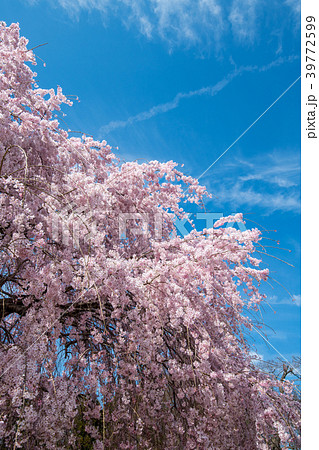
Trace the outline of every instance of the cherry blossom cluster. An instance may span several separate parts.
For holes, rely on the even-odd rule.
[[[268,270],[261,268],[255,250],[261,246],[261,234],[257,229],[241,230],[225,224],[243,220],[241,214],[220,219],[214,227],[171,238],[175,217],[186,218],[183,203],[195,203],[200,206],[208,192],[197,180],[183,174],[174,162],[119,163],[109,144],[85,136],[75,137],[59,125],[59,117],[70,100],[58,89],[40,89],[35,82],[36,74],[31,68],[35,63],[34,52],[27,48],[28,41],[19,35],[19,25],[0,23],[0,308],[1,314],[0,337],[0,443],[7,448],[81,448],[112,449],[267,449],[273,438],[279,439],[281,448],[299,448],[300,413],[292,382],[278,380],[260,371],[253,363],[247,338],[252,326],[248,312],[265,300],[259,286],[268,276]],[[155,239],[151,222],[149,233],[138,235],[129,232],[124,240],[119,237],[119,216],[129,213],[162,217],[161,239]],[[69,220],[68,205],[75,205],[77,212],[77,245],[60,239],[52,224],[62,221],[71,237],[74,232],[74,220]]]

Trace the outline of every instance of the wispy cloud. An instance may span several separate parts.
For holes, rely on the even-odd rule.
[[[260,207],[266,209],[270,213],[277,211],[283,211],[300,212],[300,203],[299,196],[294,193],[287,194],[281,193],[263,193],[253,188],[246,189],[237,183],[229,190],[222,188],[219,192],[212,191],[219,199],[223,199],[239,207],[247,206],[251,207]]]
[[[208,86],[187,92],[183,92],[177,93],[173,99],[167,102],[156,105],[147,110],[131,116],[124,120],[117,120],[109,122],[108,124],[101,127],[100,132],[106,134],[118,128],[124,128],[135,123],[147,120],[157,115],[165,113],[178,107],[182,100],[198,96],[208,95],[213,96],[220,92],[224,88],[234,79],[245,72],[263,72],[271,69],[274,67],[282,64],[291,62],[298,58],[297,56],[293,55],[286,58],[280,57],[268,64],[260,67],[256,66],[244,66],[236,68],[221,80],[214,85]]]
[[[300,213],[300,154],[291,150],[285,152],[277,150],[271,153],[261,154],[250,159],[234,158],[230,161],[224,163],[220,168],[216,168],[215,178],[208,178],[204,181],[216,198],[214,202],[222,204],[229,203],[234,208],[253,208],[260,207],[264,209],[264,213],[271,213],[278,211]],[[218,183],[214,183],[214,179],[223,179],[222,186]]]
[[[251,172],[241,176],[240,175],[239,180],[244,183],[250,181],[263,181],[263,182],[275,185],[280,188],[289,188],[295,186],[299,186],[300,182],[300,160],[299,155],[290,155],[284,157],[275,153],[266,156],[269,163],[269,165],[264,165],[264,158],[259,158],[259,161],[254,164],[251,164]]]
[[[301,305],[301,296],[300,294],[292,295],[293,299],[289,297],[285,297],[281,298],[276,295],[270,296],[267,301],[272,305],[280,305],[282,304],[295,306],[300,307]]]
[[[301,1],[299,0],[286,0],[285,3],[297,14],[299,14],[301,10]]]
[[[95,10],[100,12],[105,23],[108,17],[117,16],[128,27],[135,26],[147,39],[160,38],[168,43],[171,49],[181,44],[185,45],[208,44],[212,42],[217,46],[230,31],[236,39],[245,40],[250,39],[256,34],[258,19],[262,18],[266,8],[271,8],[275,11],[285,9],[286,17],[291,12],[295,12],[299,4],[299,0],[287,0],[283,2],[274,1],[270,4],[266,2],[259,2],[255,0],[233,0],[228,3],[221,0],[84,0],[56,0],[53,5],[61,7],[73,18],[77,20],[82,10],[91,11]],[[38,3],[42,0],[25,0],[31,4]]]
[[[255,31],[256,11],[258,3],[257,0],[233,0],[229,16],[229,20],[231,24],[232,29],[235,36],[242,40],[252,39],[254,35]]]

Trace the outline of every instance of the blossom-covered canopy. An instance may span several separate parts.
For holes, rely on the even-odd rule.
[[[298,448],[299,411],[291,383],[274,379],[253,366],[246,337],[252,325],[247,316],[247,308],[254,308],[265,299],[258,288],[260,282],[267,279],[268,271],[259,268],[260,261],[254,257],[255,246],[260,244],[260,232],[256,229],[241,231],[236,227],[224,227],[224,223],[243,220],[241,215],[219,220],[213,228],[198,232],[194,230],[185,237],[172,236],[175,216],[184,217],[183,202],[201,203],[207,191],[196,180],[181,173],[174,162],[119,163],[105,141],[99,142],[89,137],[75,137],[60,126],[57,116],[63,103],[71,104],[58,87],[57,91],[38,88],[30,63],[35,65],[35,55],[27,47],[28,40],[19,36],[19,25],[0,23],[0,309],[1,313],[0,338],[0,442],[7,448],[175,449],[268,449],[275,440],[284,448]],[[119,231],[124,222],[127,229],[125,240]],[[148,224],[141,233],[141,222]]]

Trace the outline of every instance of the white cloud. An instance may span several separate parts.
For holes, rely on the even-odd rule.
[[[291,296],[293,297],[286,297],[280,298],[276,295],[275,295],[268,297],[267,302],[271,304],[269,305],[279,305],[283,304],[287,305],[300,307],[301,305],[301,296],[300,294],[296,294]]]
[[[56,7],[62,7],[73,18],[78,18],[82,11],[98,11],[104,16],[118,16],[126,26],[135,26],[145,36],[149,39],[159,37],[168,43],[171,48],[181,44],[185,45],[208,44],[212,42],[218,47],[222,38],[231,30],[235,38],[244,41],[253,37],[257,30],[257,22],[264,12],[263,8],[285,8],[289,11],[296,12],[299,6],[299,0],[286,0],[283,4],[278,2],[271,5],[255,0],[233,0],[230,5],[220,0],[55,0],[47,0]],[[45,0],[25,0],[31,5]]]
[[[257,0],[234,0],[232,4],[231,9],[229,16],[229,20],[231,24],[234,35],[241,40],[252,39],[255,33],[256,12]]]
[[[157,31],[162,38],[177,43],[184,41],[194,43],[200,41],[201,37],[200,27],[214,34],[214,30],[218,30],[218,33],[222,33],[223,27],[222,16],[223,18],[222,9],[215,0],[197,0],[150,0],[153,6],[154,18],[157,25]]]
[[[237,207],[235,208],[240,208],[245,205],[249,205],[249,207],[259,207],[265,209],[270,213],[277,211],[288,211],[297,213],[300,212],[300,202],[299,195],[293,194],[286,195],[282,193],[263,193],[259,192],[255,189],[251,188],[246,189],[236,183],[235,185],[229,189],[223,188],[218,191],[212,190],[214,196],[218,197],[218,199],[231,203]]]
[[[215,169],[215,178],[210,177],[204,182],[209,188],[213,195],[217,197],[215,201],[220,204],[229,203],[236,209],[244,206],[252,208],[257,207],[263,208],[265,212],[271,213],[278,211],[300,213],[300,157],[299,152],[290,150],[285,152],[277,150],[270,153],[264,154],[260,154],[250,159],[234,158]],[[222,184],[214,183],[213,179],[222,179]]]
[[[299,294],[300,295],[296,295],[292,296],[294,297],[295,304],[298,306],[301,306],[301,295]]]
[[[273,334],[270,335],[271,340],[281,340],[279,341],[287,340],[289,336],[290,335],[286,332],[281,330],[277,331],[274,331]]]
[[[286,0],[285,4],[286,3],[289,7],[291,7],[294,12],[299,15],[301,10],[301,0]]]
[[[243,182],[254,181],[262,181],[283,188],[288,188],[300,185],[300,160],[299,155],[293,154],[283,156],[276,152],[273,153],[264,157],[259,157],[251,167],[250,173],[243,175],[238,178]]]

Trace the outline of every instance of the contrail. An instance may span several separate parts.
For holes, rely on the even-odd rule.
[[[199,89],[187,92],[183,92],[177,93],[171,101],[159,104],[154,106],[148,110],[142,112],[132,116],[125,120],[118,120],[112,121],[101,127],[100,132],[106,134],[116,129],[124,128],[135,123],[144,121],[158,115],[177,108],[182,100],[197,96],[208,95],[213,96],[220,92],[225,87],[235,78],[245,72],[263,72],[280,65],[286,62],[290,62],[295,60],[299,57],[294,55],[286,58],[281,57],[262,67],[254,66],[242,66],[233,70],[225,77],[214,85],[203,87]]]
[[[219,160],[221,158],[247,133],[272,107],[298,82],[301,77],[301,74],[293,83],[289,85],[287,89],[280,94],[272,104],[249,125],[232,143],[232,144],[228,146],[224,152],[220,154],[216,160],[207,167],[208,168],[198,176],[197,179],[198,180],[204,176]]]

